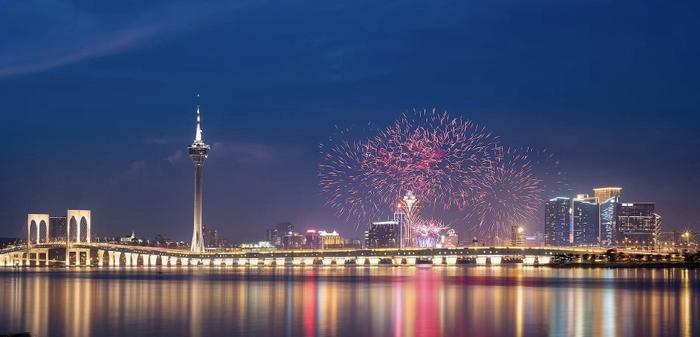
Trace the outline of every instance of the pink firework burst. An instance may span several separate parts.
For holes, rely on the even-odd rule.
[[[433,219],[419,219],[412,227],[412,229],[415,234],[415,240],[417,246],[425,248],[429,248],[436,247],[439,242],[441,233],[449,228],[449,227],[442,223],[441,221]]]
[[[462,205],[462,196],[469,193],[475,180],[485,171],[489,162],[490,149],[494,142],[490,134],[480,127],[467,120],[452,117],[445,113],[437,113],[435,109],[415,111],[410,116],[406,115],[368,141],[363,168],[367,177],[372,184],[382,191],[382,201],[388,204],[398,196],[410,190],[419,192],[423,205],[437,206],[446,209]]]

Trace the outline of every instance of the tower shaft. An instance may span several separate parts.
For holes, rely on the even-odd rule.
[[[194,207],[193,232],[191,244],[191,251],[196,252],[200,252],[204,251],[203,229],[202,222],[202,182],[203,158],[199,164],[195,160],[194,171]]]

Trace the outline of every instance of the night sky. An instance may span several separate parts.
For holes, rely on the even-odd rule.
[[[159,232],[178,240],[190,240],[192,228],[192,164],[185,151],[194,136],[195,93],[201,94],[204,137],[213,147],[204,169],[204,224],[219,228],[225,238],[234,241],[262,240],[269,225],[289,220],[302,229],[309,227],[336,229],[349,238],[362,235],[325,205],[318,183],[319,146],[339,127],[386,125],[411,108],[436,107],[485,125],[509,145],[542,147],[558,155],[573,193],[591,193],[591,187],[610,185],[623,186],[623,201],[655,201],[665,229],[698,228],[700,177],[700,42],[700,1],[609,1],[591,0],[547,1],[212,1],[202,2],[154,1],[0,1],[0,133],[4,142],[0,178],[0,236],[22,236],[28,211],[64,215],[67,208],[92,209],[94,234],[121,235],[132,231],[149,239]]]

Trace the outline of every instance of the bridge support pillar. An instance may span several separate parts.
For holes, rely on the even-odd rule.
[[[448,265],[456,265],[457,263],[458,257],[456,256],[446,256],[445,259],[445,263]]]
[[[286,266],[285,265],[285,263],[286,259],[282,257],[277,257],[279,258],[275,258],[275,266],[280,267]]]
[[[215,258],[213,261],[213,266],[217,267],[221,267],[222,263],[222,259],[220,258]]]
[[[551,263],[551,257],[549,256],[538,256],[537,259],[538,265],[546,265]]]
[[[307,266],[313,266],[314,264],[315,259],[313,258],[304,258],[303,261],[304,265]]]
[[[125,255],[125,266],[131,266],[132,264],[132,253],[124,253]]]
[[[432,264],[435,265],[442,265],[443,263],[443,256],[434,256],[432,259]]]
[[[131,265],[134,266],[138,266],[138,258],[139,254],[135,253],[132,253],[131,256]]]
[[[121,252],[114,252],[114,266],[121,266]]]
[[[326,266],[330,266],[332,264],[333,260],[332,258],[323,258],[322,261],[322,265]]]
[[[500,265],[502,260],[502,256],[491,256],[490,259],[490,264],[493,265]]]
[[[301,266],[303,264],[303,260],[302,258],[298,258],[294,257],[296,258],[292,258],[292,265],[295,266]]]
[[[414,257],[406,257],[406,265],[413,266],[417,265],[416,264],[416,258]]]
[[[335,262],[337,266],[344,266],[346,261],[346,259],[347,258],[339,257],[335,259]]]
[[[173,257],[175,256],[169,258],[169,265],[172,266],[177,266],[177,257]]]
[[[258,266],[259,262],[259,259],[257,258],[250,258],[248,259],[248,263],[251,267],[255,267]]]
[[[368,257],[367,259],[369,263],[369,265],[374,266],[379,265],[379,263],[381,259],[378,257]]]
[[[248,262],[248,259],[244,258],[239,258],[237,262],[237,265],[240,266],[246,266]]]
[[[264,260],[263,258],[263,265],[266,266],[271,266],[273,264],[274,260],[274,259],[269,258],[265,258]]]
[[[234,259],[232,258],[227,258],[223,260],[225,261],[224,262],[225,266],[226,266],[230,267],[234,265]]]
[[[157,265],[157,261],[158,257],[157,255],[148,255],[147,259],[149,260],[149,264],[153,266],[155,266]]]
[[[487,256],[477,256],[476,259],[476,264],[482,266],[487,265]]]

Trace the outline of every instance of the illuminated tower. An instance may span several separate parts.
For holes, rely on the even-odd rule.
[[[402,229],[402,240],[400,247],[404,248],[408,245],[412,245],[413,236],[413,232],[412,227],[417,214],[416,209],[417,204],[418,200],[412,191],[407,191],[406,195],[403,198],[403,202],[405,209],[404,211],[405,215],[404,221],[401,227]]]
[[[202,226],[202,189],[201,185],[203,164],[208,155],[208,153],[210,146],[205,143],[202,138],[202,131],[200,123],[200,108],[198,104],[197,109],[197,120],[195,138],[191,146],[188,147],[189,153],[193,161],[195,177],[194,184],[194,225],[191,246],[191,251],[196,252],[200,252],[204,251],[204,244]]]

